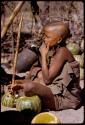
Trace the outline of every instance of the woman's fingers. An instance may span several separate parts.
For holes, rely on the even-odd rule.
[[[12,90],[15,91],[22,89],[23,89],[23,85],[21,84],[16,84],[12,86]]]
[[[40,48],[39,50],[41,54],[41,56],[46,56],[49,50],[49,44],[45,45],[45,43],[43,43]]]
[[[49,44],[47,47],[47,51],[49,51]]]

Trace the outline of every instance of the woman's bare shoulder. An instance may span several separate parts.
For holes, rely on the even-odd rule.
[[[75,60],[72,54],[68,49],[69,48],[64,47],[60,47],[59,51],[55,54],[60,54],[60,55],[64,57],[62,58],[64,58],[69,62],[74,61]]]
[[[66,55],[68,52],[67,48],[65,47],[61,47],[57,49],[56,50],[56,56],[58,54],[62,55]]]

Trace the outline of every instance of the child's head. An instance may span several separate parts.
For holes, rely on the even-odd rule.
[[[59,43],[64,39],[68,37],[70,33],[69,26],[66,24],[62,22],[52,22],[44,26],[43,30],[45,37],[44,35],[45,39],[45,44],[50,46],[51,47]]]

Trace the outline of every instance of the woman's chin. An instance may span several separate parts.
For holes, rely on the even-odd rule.
[[[53,44],[50,44],[49,47],[50,49],[58,44],[55,44],[57,43]]]

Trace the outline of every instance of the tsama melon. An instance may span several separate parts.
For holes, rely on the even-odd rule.
[[[79,62],[78,63],[80,64],[80,67],[84,67],[84,59],[83,55],[74,55],[75,60]]]
[[[19,112],[20,111],[27,109],[36,113],[39,113],[41,110],[41,102],[40,98],[36,95],[35,96],[27,97],[26,96],[20,97],[17,99],[16,100],[16,108]]]
[[[84,39],[82,39],[80,46],[82,52],[84,52]]]
[[[1,102],[3,106],[9,107],[13,107],[14,105],[14,99],[15,99],[13,95],[9,93],[7,93],[3,95],[1,99]]]
[[[80,68],[80,80],[84,80],[84,69],[82,68]]]
[[[73,55],[77,55],[79,53],[80,49],[79,45],[75,43],[69,43],[68,42],[67,47],[71,52]]]
[[[49,112],[43,112],[38,114],[32,119],[31,123],[34,124],[60,124],[61,122],[58,117],[53,114]]]

